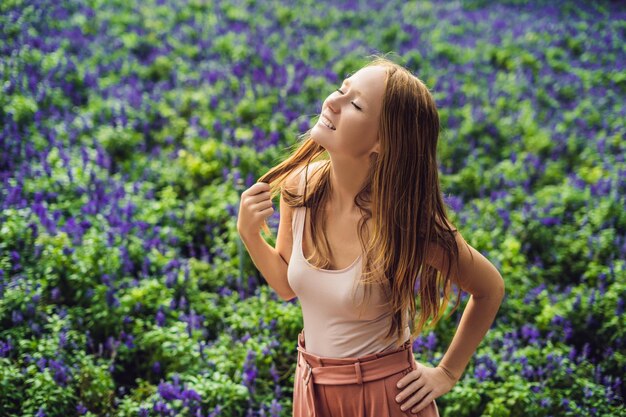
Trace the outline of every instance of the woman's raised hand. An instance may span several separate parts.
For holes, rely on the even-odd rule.
[[[270,197],[270,188],[269,184],[262,182],[257,182],[247,189],[241,195],[240,205],[237,222],[237,230],[241,236],[250,236],[260,232],[261,226],[266,218],[273,214],[274,210],[272,201]]]

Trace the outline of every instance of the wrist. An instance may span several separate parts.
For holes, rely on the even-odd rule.
[[[260,232],[255,233],[245,232],[238,230],[239,235],[242,241],[244,241],[244,242],[253,240],[255,237],[260,236]]]
[[[457,378],[456,373],[452,372],[450,369],[443,365],[440,364],[436,366],[441,369],[450,379],[456,383],[460,378],[460,374]]]

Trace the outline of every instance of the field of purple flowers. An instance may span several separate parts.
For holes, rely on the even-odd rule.
[[[342,76],[358,68],[368,54],[393,52],[433,90],[443,123],[439,154],[442,183],[453,220],[468,241],[495,263],[507,283],[506,297],[494,325],[454,389],[437,400],[442,417],[626,416],[626,162],[626,4],[618,1],[363,1],[155,0],[3,0],[0,11],[0,416],[290,416],[296,341],[303,322],[297,300],[284,303],[268,287],[237,240],[236,221],[239,193],[287,154]],[[463,308],[415,341],[418,360],[436,366],[451,339]],[[269,220],[275,236],[279,211]]]

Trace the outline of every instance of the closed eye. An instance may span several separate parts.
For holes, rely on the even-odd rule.
[[[363,111],[361,110],[363,109],[358,106],[353,102],[351,102],[351,104],[360,111]],[[345,94],[339,89],[336,89],[336,91],[343,95]]]

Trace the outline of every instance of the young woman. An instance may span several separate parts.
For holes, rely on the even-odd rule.
[[[269,284],[283,300],[299,297],[305,328],[299,333],[293,399],[293,416],[365,416],[439,416],[435,399],[452,390],[493,321],[504,296],[504,281],[495,267],[464,240],[448,219],[439,184],[436,154],[440,120],[434,100],[426,85],[405,68],[383,57],[375,57],[325,99],[318,122],[304,136],[304,141],[291,156],[264,175],[242,194],[237,229],[254,263]],[[451,284],[471,294],[452,342],[439,364],[434,368],[416,361],[411,345],[430,317],[434,327],[448,304]],[[260,236],[260,228],[269,233],[265,219],[273,213],[272,197],[280,192],[280,221],[275,250]],[[420,297],[420,313],[416,322],[415,295]],[[458,296],[453,312],[461,301]]]

